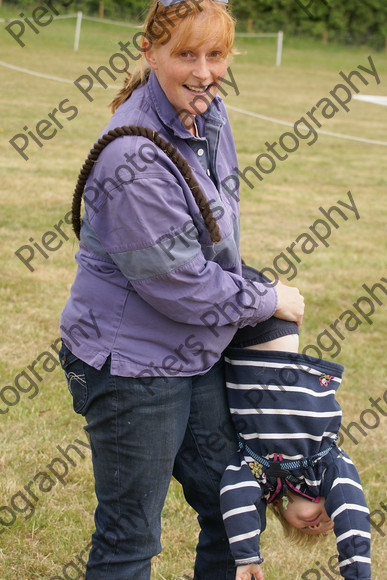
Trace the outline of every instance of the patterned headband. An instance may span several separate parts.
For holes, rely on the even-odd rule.
[[[158,0],[166,7],[183,2],[188,0]],[[228,0],[215,0],[217,1],[226,4],[228,4]]]

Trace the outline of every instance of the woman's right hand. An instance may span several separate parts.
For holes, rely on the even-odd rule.
[[[281,319],[296,322],[298,327],[300,327],[303,319],[305,305],[304,304],[304,299],[297,288],[288,286],[278,281],[276,287],[278,302],[276,311],[274,312],[274,316]]]

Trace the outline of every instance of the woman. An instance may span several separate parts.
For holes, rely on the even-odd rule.
[[[173,145],[187,161],[208,205],[199,201],[203,217],[188,183],[172,159],[143,136],[121,136],[104,148],[93,167],[84,192],[85,210],[81,226],[77,274],[60,321],[64,343],[60,357],[73,398],[75,411],[85,416],[90,437],[98,505],[95,514],[96,529],[87,567],[86,580],[150,580],[151,558],[160,551],[160,516],[172,473],[182,485],[187,500],[197,512],[201,528],[195,566],[195,580],[233,580],[235,571],[219,507],[219,481],[236,444],[225,397],[222,352],[240,327],[262,323],[263,348],[286,348],[285,343],[297,341],[297,328],[303,316],[303,300],[297,289],[248,280],[246,276],[259,280],[259,273],[241,266],[238,231],[239,219],[237,198],[222,191],[221,182],[236,172],[237,159],[225,107],[217,94],[222,78],[226,77],[234,36],[234,23],[224,0],[153,1],[144,26],[143,65],[128,81],[113,103],[114,114],[104,133],[119,126],[143,126]]]

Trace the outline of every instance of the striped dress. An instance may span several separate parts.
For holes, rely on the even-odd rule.
[[[343,369],[341,365],[294,353],[231,348],[226,353],[226,382],[230,409],[235,428],[239,435],[241,449],[235,455],[226,469],[221,482],[221,507],[225,526],[236,565],[262,562],[259,545],[261,523],[257,507],[260,501],[270,502],[287,489],[313,501],[321,497],[325,498],[325,509],[334,525],[342,577],[352,580],[370,580],[370,517],[358,473],[350,458],[334,444],[341,422],[341,409],[334,396],[340,384]],[[323,452],[329,448],[332,450],[301,467],[296,466],[288,471],[288,476],[269,478],[257,458],[288,462],[301,460]]]

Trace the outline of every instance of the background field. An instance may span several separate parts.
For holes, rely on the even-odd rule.
[[[54,352],[50,346],[59,335],[58,319],[74,276],[76,244],[69,225],[62,226],[70,239],[46,259],[36,250],[32,273],[15,255],[15,251],[32,240],[41,244],[42,235],[67,214],[77,173],[92,143],[111,116],[107,105],[116,91],[94,87],[90,103],[71,83],[90,67],[107,64],[119,41],[130,39],[135,30],[84,21],[79,53],[72,52],[74,21],[62,20],[41,29],[39,36],[27,31],[23,50],[1,27],[1,60],[13,65],[70,81],[66,83],[32,76],[0,66],[1,83],[0,168],[1,197],[0,368],[0,388],[14,385],[15,377],[44,352]],[[320,134],[317,142],[309,148],[305,142],[261,182],[253,178],[253,190],[244,183],[241,197],[243,257],[256,267],[271,266],[274,258],[321,216],[319,207],[329,208],[340,200],[347,202],[350,189],[360,214],[358,222],[349,210],[347,222],[338,218],[339,228],[332,231],[328,248],[321,245],[310,255],[300,253],[297,276],[292,282],[305,296],[307,307],[300,345],[316,344],[316,337],[363,294],[362,284],[379,282],[386,271],[386,146]],[[350,72],[360,64],[367,67],[370,53],[382,82],[377,86],[373,78],[367,87],[357,82],[362,94],[387,96],[387,66],[385,53],[285,39],[282,67],[275,68],[275,39],[239,39],[232,69],[241,94],[230,93],[225,103],[250,112],[293,123],[340,82],[339,71]],[[37,499],[33,501],[34,515],[26,510],[0,536],[0,579],[5,580],[63,577],[62,569],[87,547],[93,528],[94,495],[89,451],[83,459],[73,451],[74,466],[70,466],[64,485],[58,482],[49,492],[32,486]],[[10,499],[60,454],[56,446],[66,447],[76,439],[86,441],[81,418],[74,414],[61,369],[44,356],[36,367],[41,374],[36,396],[20,391],[18,404],[8,389],[9,411],[0,415],[0,506],[9,506]],[[385,359],[386,296],[379,290],[381,304],[376,304],[371,326],[365,322],[354,332],[345,331],[336,360],[347,367],[339,397],[345,426],[363,417],[362,434],[353,426],[354,443],[347,435],[343,446],[359,468],[369,506],[380,520],[387,514],[381,505],[386,499],[383,477],[386,452],[386,427],[383,412],[375,411],[379,421],[361,412],[370,407],[369,397],[380,398],[386,392]],[[177,580],[192,572],[197,525],[194,512],[186,505],[179,486],[173,481],[163,514],[163,552],[154,562],[153,579]],[[333,539],[307,552],[287,546],[276,522],[270,518],[263,542],[265,580],[339,578],[327,565],[335,550]],[[349,113],[342,111],[330,120],[322,118],[324,131],[387,143],[386,127],[387,107],[352,100]],[[265,151],[265,141],[277,141],[287,126],[229,110],[241,167],[254,164],[256,156]],[[62,114],[63,128],[40,148],[32,142],[28,148],[29,162],[22,159],[7,142],[25,126],[32,130],[65,98],[78,108],[77,117],[67,122]],[[384,580],[387,573],[385,532],[373,530],[374,579]],[[68,578],[81,578],[75,567],[67,567]],[[10,522],[11,513],[0,509],[0,519]],[[21,497],[13,502],[23,508]],[[120,79],[108,83],[120,86]]]

